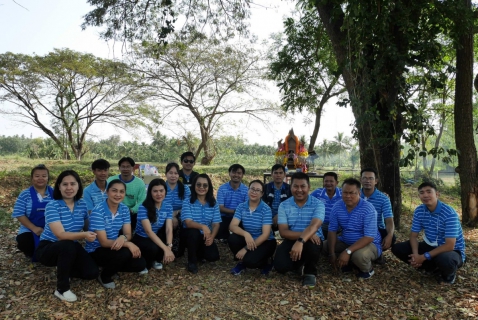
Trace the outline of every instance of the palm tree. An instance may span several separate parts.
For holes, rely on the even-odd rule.
[[[341,166],[341,154],[343,151],[347,151],[350,147],[350,137],[344,136],[344,132],[338,132],[336,136],[333,138],[335,139],[333,142],[337,152],[338,152],[339,156],[339,170]]]

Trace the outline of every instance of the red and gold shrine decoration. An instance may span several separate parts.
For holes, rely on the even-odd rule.
[[[290,169],[294,169],[301,168],[303,172],[307,172],[307,168],[306,159],[308,156],[308,152],[305,146],[305,141],[299,141],[298,137],[294,133],[293,129],[291,129],[285,139],[284,143],[282,143],[282,138],[278,143],[278,148],[275,154],[276,159],[276,163],[282,164]]]

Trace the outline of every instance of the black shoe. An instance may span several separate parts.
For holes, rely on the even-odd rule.
[[[188,261],[188,267],[187,267],[189,272],[191,272],[193,274],[197,274],[198,272],[198,268],[196,263],[189,263]]]
[[[455,283],[456,277],[456,273],[451,274],[446,276],[441,276],[438,278],[438,282],[440,283],[447,284],[451,285]]]
[[[379,258],[375,260],[375,264],[376,263],[379,265],[384,265],[386,264],[386,260],[384,256],[383,257],[383,253]]]

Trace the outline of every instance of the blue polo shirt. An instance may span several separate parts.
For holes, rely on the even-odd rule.
[[[30,189],[26,189],[21,192],[16,201],[13,210],[11,217],[14,218],[18,218],[22,216],[29,218],[32,210],[32,200],[31,196]],[[41,202],[49,202],[53,200],[52,195],[48,187],[45,192],[45,197],[41,197],[41,195],[37,193],[38,199]],[[30,232],[32,231],[21,224],[19,229],[18,234],[21,234],[26,232]]]
[[[106,200],[99,205],[94,208],[90,215],[89,231],[95,232],[98,231],[105,231],[108,240],[115,240],[118,238],[119,232],[123,227],[124,224],[131,224],[130,213],[129,208],[121,202],[119,205],[118,209],[113,220],[112,213],[109,208]],[[92,252],[101,246],[101,245],[97,237],[93,242],[86,242],[85,250],[88,252]]]
[[[411,231],[418,233],[424,229],[424,241],[431,246],[437,247],[445,244],[446,238],[455,238],[456,240],[454,250],[460,251],[464,262],[465,258],[465,243],[459,217],[454,209],[448,205],[438,200],[437,206],[433,212],[430,212],[426,205],[422,204],[415,209],[413,217]]]
[[[306,203],[301,207],[298,206],[294,200],[294,197],[289,198],[281,203],[278,210],[278,224],[287,224],[290,231],[301,232],[309,226],[313,218],[318,218],[323,222],[325,214],[325,206],[321,201],[314,197],[308,196]],[[321,227],[315,232],[323,241],[324,239]]]
[[[75,202],[73,211],[71,211],[63,200],[54,200],[48,203],[45,209],[45,227],[43,232],[40,237],[40,240],[46,240],[54,242],[58,242],[58,238],[53,233],[49,224],[55,222],[60,222],[66,232],[79,232],[83,229],[85,222],[88,218],[88,212],[85,201],[82,198]]]
[[[265,191],[263,195],[262,199],[265,203],[271,207],[273,218],[278,214],[278,208],[280,203],[291,197],[290,185],[286,183],[282,183],[281,188],[277,189],[273,181],[265,185]]]
[[[107,199],[107,197],[106,188],[104,192],[97,186],[96,181],[92,181],[94,182],[92,183],[85,188],[83,194],[83,199],[85,200],[87,207],[88,211],[90,211],[94,209],[97,205],[103,202]]]
[[[163,201],[160,209],[156,209],[156,218],[157,216],[156,222],[152,223],[150,221],[152,232],[157,233],[159,229],[161,229],[166,221],[168,219],[172,220],[173,209],[170,203]],[[145,231],[142,224],[142,220],[149,220],[147,213],[147,209],[142,205],[139,207],[137,219],[139,221],[136,225],[136,235],[146,238],[149,238]]]
[[[338,201],[342,200],[342,193],[340,188],[336,187],[334,196],[330,199],[325,188],[319,188],[313,191],[310,195],[318,199],[324,203],[325,207],[325,215],[324,219],[323,224],[327,225],[329,224],[330,216],[333,207]]]
[[[234,217],[240,221],[242,221],[243,229],[249,233],[253,238],[255,240],[262,235],[262,227],[265,225],[272,225],[272,213],[270,207],[266,203],[261,200],[258,206],[255,210],[251,212],[249,208],[249,201],[242,203],[237,207],[235,212]],[[272,227],[268,239],[269,240],[275,239],[272,232]]]
[[[242,183],[241,183],[239,187],[236,191],[231,187],[229,181],[218,188],[217,197],[217,203],[220,205],[224,205],[226,208],[235,210],[238,205],[248,200],[248,187]],[[228,216],[227,214],[221,213],[221,216]]]
[[[211,207],[207,202],[203,205],[197,200],[191,204],[189,199],[184,201],[181,213],[181,217],[182,221],[189,219],[195,222],[206,225],[212,232],[212,223],[221,223],[222,220],[219,209],[219,204],[216,202],[215,206]],[[199,231],[202,233],[202,230]]]
[[[380,256],[382,251],[381,244],[381,239],[376,222],[376,211],[372,204],[362,199],[360,199],[356,207],[349,213],[343,200],[336,203],[332,209],[329,226],[329,232],[335,232],[342,229],[342,233],[339,237],[340,240],[350,246],[363,237],[369,237],[374,239],[373,242],[377,248],[378,252],[378,256]]]
[[[364,194],[362,188],[361,193],[361,198],[371,203],[374,207],[377,212],[377,225],[379,229],[384,229],[386,228],[384,220],[387,218],[393,218],[392,209],[390,199],[376,188],[375,189],[371,196],[367,198]]]
[[[184,185],[184,198],[182,199],[179,198],[178,191],[179,186],[177,183],[174,189],[171,189],[168,183],[166,183],[167,187],[167,194],[165,200],[165,201],[170,203],[173,209],[173,211],[180,210],[182,207],[184,199],[185,200],[189,200],[191,194],[190,190],[188,186]]]

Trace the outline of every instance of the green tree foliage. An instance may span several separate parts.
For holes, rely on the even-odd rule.
[[[324,106],[332,97],[340,95],[346,91],[343,85],[339,83],[340,74],[332,48],[332,43],[327,35],[316,10],[303,7],[299,19],[287,18],[284,22],[284,36],[277,34],[269,56],[270,61],[269,70],[269,77],[276,81],[282,95],[282,107],[285,112],[307,111],[315,115],[315,123],[309,146],[309,152],[314,149],[320,126],[320,121]]]
[[[182,27],[179,31],[183,34],[190,34],[203,33],[205,28],[209,29],[211,37],[228,38],[236,33],[247,34],[247,27],[245,20],[249,15],[249,6],[252,0],[140,0],[136,1],[124,0],[88,0],[86,1],[95,8],[84,16],[83,29],[89,26],[102,26],[106,28],[101,33],[101,37],[107,40],[113,39],[127,42],[140,41],[150,41],[158,43],[167,43],[166,38],[176,30],[176,23],[179,18]]]
[[[87,151],[85,143],[88,133],[92,126],[98,123],[107,123],[124,129],[145,125],[145,119],[151,118],[155,110],[142,104],[144,100],[135,81],[135,75],[122,63],[98,58],[90,54],[84,54],[66,49],[55,49],[55,51],[43,56],[6,53],[0,55],[0,101],[4,106],[2,113],[13,117],[14,120],[39,128],[54,141],[67,159],[72,154],[78,161]]]
[[[138,54],[138,61],[132,66],[136,72],[141,73],[150,86],[151,96],[157,101],[163,113],[163,118],[168,119],[163,124],[180,137],[187,137],[188,133],[193,132],[201,137],[201,142],[195,151],[197,157],[202,150],[204,154],[200,161],[204,165],[209,164],[218,153],[213,138],[222,132],[235,128],[242,116],[248,120],[258,122],[267,128],[268,124],[265,120],[266,113],[274,110],[274,104],[262,97],[264,94],[262,81],[264,74],[264,69],[261,64],[261,55],[251,47],[244,45],[238,45],[218,44],[214,41],[204,40],[196,40],[187,44],[179,42],[172,43],[166,47],[158,54],[156,46],[151,47],[143,47]]]

